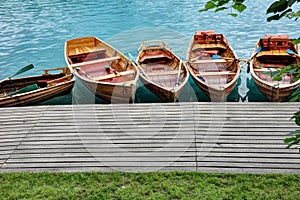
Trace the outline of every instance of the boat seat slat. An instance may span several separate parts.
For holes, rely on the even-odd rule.
[[[270,50],[268,51],[262,51],[257,54],[256,57],[271,56],[285,56],[292,57],[294,56],[289,54],[285,51],[287,50]]]
[[[95,49],[87,47],[83,48],[75,48],[75,50],[70,50],[69,55],[70,58],[78,57],[89,54],[101,53],[105,53],[106,51],[105,49],[101,48]]]
[[[118,60],[122,58],[118,56],[114,56],[116,57],[112,57],[100,59],[90,61],[84,62],[73,64],[72,64],[69,66],[73,68],[85,65],[94,64],[103,62],[107,62],[115,60]]]
[[[201,75],[202,76],[210,76],[225,75],[233,75],[237,73],[230,71],[223,71],[221,72],[202,72],[196,73],[197,76]]]
[[[135,73],[135,70],[129,70],[127,71],[123,71],[116,74],[112,73],[112,74],[105,75],[92,78],[93,80],[98,81],[112,78],[120,76],[123,76],[133,74]]]
[[[213,59],[209,60],[197,60],[190,63],[196,64],[211,63],[224,63],[228,62],[224,59]]]
[[[149,76],[153,76],[168,75],[177,75],[178,73],[178,71],[172,70],[173,71],[169,71],[155,72],[148,72],[147,75]]]
[[[257,68],[255,69],[254,70],[254,71],[261,72],[269,72],[276,71],[280,71],[280,69],[276,68]]]
[[[205,49],[207,50],[210,49],[227,49],[225,45],[223,44],[217,43],[216,45],[215,43],[209,44],[197,43],[193,45],[193,47],[192,51],[198,51],[195,49],[203,49],[201,50]]]

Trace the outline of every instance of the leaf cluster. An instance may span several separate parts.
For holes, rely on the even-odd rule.
[[[277,81],[281,81],[282,79],[282,75],[290,75],[292,76],[294,81],[298,81],[300,78],[300,62],[299,62],[296,64],[288,66],[285,68],[281,68],[277,71],[276,71],[274,75],[273,80]],[[292,136],[285,139],[284,141],[287,145],[287,148],[289,148],[298,144],[300,144],[300,130],[297,130],[290,133]],[[300,111],[298,111],[292,116],[291,120],[295,120],[295,122],[299,127],[300,125]],[[300,93],[297,91],[292,94],[292,100],[291,98],[290,102],[299,102],[300,100]]]
[[[300,61],[299,63],[290,65],[285,68],[280,68],[279,70],[272,72],[266,72],[272,76],[274,81],[281,81],[282,79],[282,75],[286,75],[294,77],[293,78],[294,83],[300,79]]]
[[[230,15],[234,17],[238,16],[238,13],[237,15],[236,11],[240,13],[244,11],[247,7],[244,3],[245,0],[209,0],[211,1],[207,1],[204,8],[199,10],[199,12],[202,12],[214,9],[215,12],[217,12],[230,9],[231,10],[229,14]]]
[[[275,0],[269,7],[266,12],[266,15],[272,15],[267,18],[268,22],[275,20],[279,20],[284,17],[297,20],[300,16],[300,10],[296,11],[293,10],[292,6],[297,3],[300,3],[300,0]],[[206,2],[206,3],[204,8],[199,10],[199,12],[205,12],[203,11],[213,10],[217,12],[230,9],[229,15],[235,17],[246,9],[245,0],[210,0]],[[265,73],[271,74],[271,75],[275,81],[281,81],[284,74],[292,76],[294,81],[298,81],[300,78],[300,63],[282,68],[275,72],[271,71]],[[295,145],[300,144],[300,130],[295,130],[297,131],[292,132],[293,137],[285,138],[284,142],[289,145],[286,147],[288,148]],[[295,119],[295,123],[300,127],[300,111],[297,111],[291,119]],[[292,99],[289,101],[293,102],[300,101],[300,95],[299,91],[292,94]],[[293,40],[293,44],[300,44],[300,37]]]
[[[287,17],[291,19],[294,18],[296,21],[300,16],[300,10],[296,11],[293,10],[292,7],[295,4],[300,2],[300,0],[275,0],[269,7],[266,12],[267,15],[272,14],[271,16],[267,18],[267,21],[278,20],[282,18],[283,17]],[[238,13],[240,13],[244,11],[247,7],[245,4],[245,0],[211,0],[207,1],[203,9],[197,10],[200,12],[208,11],[209,10],[213,10],[217,12],[230,9],[230,12],[227,14],[234,17],[238,16]]]
[[[266,21],[278,20],[285,16],[291,19],[291,18],[295,18],[296,21],[298,19],[300,15],[300,11],[296,11],[296,12],[293,11],[292,6],[296,3],[300,2],[300,0],[277,0],[270,5],[266,12],[266,14],[274,14],[266,19],[268,20]]]

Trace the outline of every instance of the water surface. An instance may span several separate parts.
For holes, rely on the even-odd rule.
[[[249,58],[258,39],[266,34],[287,34],[293,37],[298,37],[300,32],[299,22],[287,19],[266,23],[265,10],[273,0],[266,0],[262,3],[257,1],[247,1],[248,9],[235,19],[224,12],[214,13],[213,11],[201,13],[196,11],[204,6],[204,1],[194,0],[180,0],[146,1],[140,0],[112,1],[104,0],[100,1],[94,0],[87,1],[79,0],[35,0],[27,1],[7,0],[0,3],[0,79],[4,78],[12,74],[21,68],[31,63],[35,65],[35,69],[25,73],[21,76],[37,74],[43,69],[57,67],[66,65],[64,58],[64,42],[69,39],[93,35],[105,40],[125,53],[130,52],[134,54],[142,41],[148,39],[165,39],[181,57],[185,59],[185,52],[191,37],[196,30],[208,30],[212,29],[219,33],[225,34],[238,56],[245,59]],[[246,73],[244,68],[232,101],[253,100],[265,101],[264,97],[259,93],[251,80],[250,75]],[[249,93],[254,93],[255,98],[248,98]]]

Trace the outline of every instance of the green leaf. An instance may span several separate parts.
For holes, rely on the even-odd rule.
[[[300,126],[300,117],[296,117],[295,119],[295,123],[299,126]]]
[[[292,81],[297,82],[300,78],[299,77],[297,77],[292,79],[294,80]]]
[[[300,134],[300,130],[296,130],[289,133],[291,135],[295,135],[297,138]]]
[[[290,65],[286,67],[287,70],[291,70],[293,67]]]
[[[217,7],[217,5],[212,1],[208,1],[205,6],[205,9],[211,9]]]
[[[287,9],[289,10],[286,10],[282,13],[280,14],[280,18],[285,16],[292,12],[292,9]]]
[[[217,8],[218,7],[222,7],[224,5],[229,3],[231,1],[229,0],[218,0]]]
[[[232,16],[233,17],[237,17],[239,15],[235,13],[229,13],[228,15]]]
[[[229,8],[227,7],[222,7],[218,8],[214,11],[217,12],[224,10]]]
[[[270,5],[266,12],[266,14],[272,13],[276,13],[276,8],[279,1],[275,1],[274,3]]]
[[[298,142],[296,141],[292,142],[285,148],[290,148],[292,146],[298,144]]]
[[[284,139],[285,144],[286,143],[289,143],[294,141],[297,140],[293,137],[289,138]]]
[[[273,80],[276,81],[281,81],[282,79],[282,77],[280,76],[274,76]]]
[[[298,91],[296,91],[292,93],[292,96],[299,95],[300,95],[300,92]]]
[[[296,44],[300,43],[300,37],[296,39],[293,39],[292,43],[295,44]],[[299,65],[299,64],[298,63],[298,65]]]
[[[289,100],[289,102],[294,102],[299,101],[300,97],[298,95]]]
[[[272,13],[282,12],[283,11],[287,9],[288,7],[288,1],[286,0],[278,0],[280,1],[276,1],[272,4],[271,5],[267,10],[266,12],[267,14]]]
[[[237,3],[235,3],[232,7],[236,10],[240,12],[240,13],[244,11],[247,7],[243,4]]]
[[[300,111],[299,111],[295,113],[294,114],[291,118],[291,121],[293,119],[300,118]]]
[[[279,20],[280,19],[280,15],[279,14],[275,14],[277,15],[274,15],[270,17],[267,18],[268,23],[269,22],[273,20]]]
[[[287,72],[287,70],[285,68],[281,68],[280,70],[280,74],[288,73]]]
[[[240,4],[244,3],[245,0],[234,0],[235,3],[242,3]]]
[[[298,0],[289,0],[288,3],[289,8],[290,7]]]
[[[208,9],[204,9],[206,8],[198,10],[198,12],[203,12],[208,11]]]

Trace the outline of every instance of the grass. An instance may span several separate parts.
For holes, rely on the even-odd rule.
[[[52,173],[48,172],[36,173],[24,172],[26,173],[0,173],[0,199],[299,199],[300,195],[300,175],[282,175],[278,174],[274,175],[236,174],[194,173],[196,172],[166,172],[136,173],[120,173],[116,172],[110,173],[93,172],[85,173]]]

